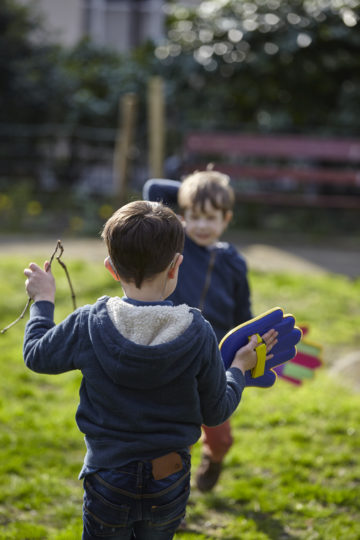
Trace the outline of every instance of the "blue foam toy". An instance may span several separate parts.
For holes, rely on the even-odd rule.
[[[226,334],[221,341],[219,346],[224,364],[226,370],[230,366],[238,349],[246,345],[250,337],[255,334],[261,336],[272,328],[278,332],[277,340],[278,341],[271,351],[273,357],[265,362],[264,371],[262,375],[258,376],[253,376],[251,370],[245,372],[246,386],[256,386],[265,388],[273,385],[277,378],[277,374],[271,369],[290,360],[296,355],[296,344],[301,340],[302,332],[295,324],[295,318],[289,314],[284,315],[283,309],[276,307],[238,326]]]

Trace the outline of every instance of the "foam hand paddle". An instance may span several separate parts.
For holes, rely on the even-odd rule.
[[[304,337],[298,345],[296,356],[292,359],[284,364],[275,367],[274,370],[279,377],[295,385],[301,385],[306,380],[314,378],[316,369],[322,366],[322,349],[320,345],[313,342],[308,341],[307,337],[308,331],[308,327],[300,326]]]
[[[246,371],[245,377],[247,386],[270,387],[275,383],[277,376],[273,369],[277,366],[281,365],[295,357],[296,353],[296,344],[300,341],[302,334],[301,330],[295,326],[295,319],[292,315],[284,314],[282,308],[274,308],[242,324],[230,331],[221,341],[219,346],[224,364],[225,368],[229,368],[238,349],[246,345],[250,337],[255,334],[258,340],[258,345],[255,349],[257,353],[257,365],[250,371]],[[276,330],[278,333],[276,345],[271,349],[272,358],[266,361],[266,346],[262,341],[261,336],[272,329]]]

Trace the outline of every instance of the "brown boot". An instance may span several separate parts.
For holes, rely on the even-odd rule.
[[[201,462],[196,474],[196,484],[198,489],[203,492],[210,491],[216,484],[220,475],[221,470],[222,466],[222,462],[215,462],[211,461],[210,457],[203,453]]]

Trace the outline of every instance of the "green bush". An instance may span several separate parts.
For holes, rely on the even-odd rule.
[[[47,40],[32,40],[33,33],[47,37],[41,22],[35,18],[32,10],[12,0],[4,0],[0,15],[0,46],[8,53],[0,57],[0,106],[4,125],[0,124],[0,162],[4,171],[11,161],[8,173],[13,185],[9,192],[0,184],[1,229],[8,230],[67,228],[90,233],[98,226],[97,218],[98,208],[109,203],[105,197],[68,197],[84,174],[83,154],[90,155],[92,165],[100,162],[101,144],[108,155],[113,151],[115,131],[119,121],[119,98],[130,91],[138,96],[138,108],[135,146],[132,150],[132,175],[137,186],[147,178],[147,87],[150,76],[159,75],[164,78],[166,94],[166,155],[181,159],[183,134],[192,129],[332,134],[358,137],[360,132],[360,6],[357,0],[313,0],[256,0],[249,2],[230,0],[201,2],[193,7],[185,7],[179,2],[168,2],[167,39],[160,45],[147,43],[125,56],[84,40],[71,49],[49,44]],[[280,230],[285,226],[296,231],[309,229],[322,234],[340,229],[347,233],[358,232],[359,221],[354,212],[319,212],[315,221],[312,213],[301,209],[289,212],[279,209],[264,212],[262,208],[248,206],[235,216],[239,224],[252,228]],[[59,192],[41,196],[39,190],[47,166],[52,168],[54,182]],[[107,132],[105,143],[98,132],[90,132],[95,126]],[[57,148],[67,144],[70,152],[57,156]],[[23,180],[36,184],[37,194],[23,184]],[[51,126],[63,125],[63,133],[58,136]],[[57,208],[48,200],[56,196]]]
[[[308,2],[304,0],[257,0],[250,2],[240,2],[236,0],[226,0],[222,2],[201,2],[197,7],[185,9],[177,3],[170,4],[168,41],[154,51],[163,66],[164,77],[169,81],[169,113],[175,125],[204,129],[253,129],[265,131],[278,131],[359,134],[360,92],[360,39],[359,28],[360,6],[358,2],[350,0],[339,3],[334,0]]]
[[[52,234],[58,237],[64,235],[97,235],[107,218],[118,208],[112,196],[77,192],[67,188],[56,190],[46,191],[39,189],[31,179],[24,179],[14,183],[0,182],[0,232],[5,233],[15,233],[48,235]]]

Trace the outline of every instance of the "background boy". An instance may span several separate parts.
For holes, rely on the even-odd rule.
[[[137,201],[120,208],[107,222],[102,235],[106,243],[116,277],[120,280],[126,296],[122,298],[102,296],[95,304],[79,308],[58,325],[53,322],[55,283],[48,262],[41,268],[32,262],[25,271],[27,292],[34,301],[26,328],[24,343],[24,359],[27,366],[36,372],[56,374],[79,368],[83,376],[80,391],[80,401],[76,416],[78,427],[85,435],[87,451],[80,477],[84,478],[83,539],[104,537],[144,540],[167,540],[172,538],[184,514],[189,493],[190,461],[189,446],[198,441],[202,423],[213,425],[223,421],[234,411],[240,400],[244,384],[244,372],[256,364],[255,339],[237,352],[230,369],[225,373],[213,330],[198,311],[185,305],[173,306],[166,298],[174,291],[181,263],[184,238],[183,227],[174,213],[162,204]],[[276,333],[272,330],[263,336],[270,350],[276,342]]]
[[[228,176],[212,169],[191,174],[182,183],[171,180],[149,180],[144,187],[143,196],[151,200],[162,200],[172,206],[177,206],[184,221],[186,235],[184,251],[184,262],[180,268],[177,288],[170,298],[176,306],[183,303],[199,308],[212,326],[219,342],[230,329],[252,318],[249,285],[247,277],[247,267],[244,259],[231,244],[218,241],[232,219],[232,210],[234,203],[234,193],[230,185],[230,180]],[[212,490],[220,475],[223,459],[233,443],[230,421],[214,427],[203,426],[203,437],[202,458],[196,477],[197,486],[202,491]]]

